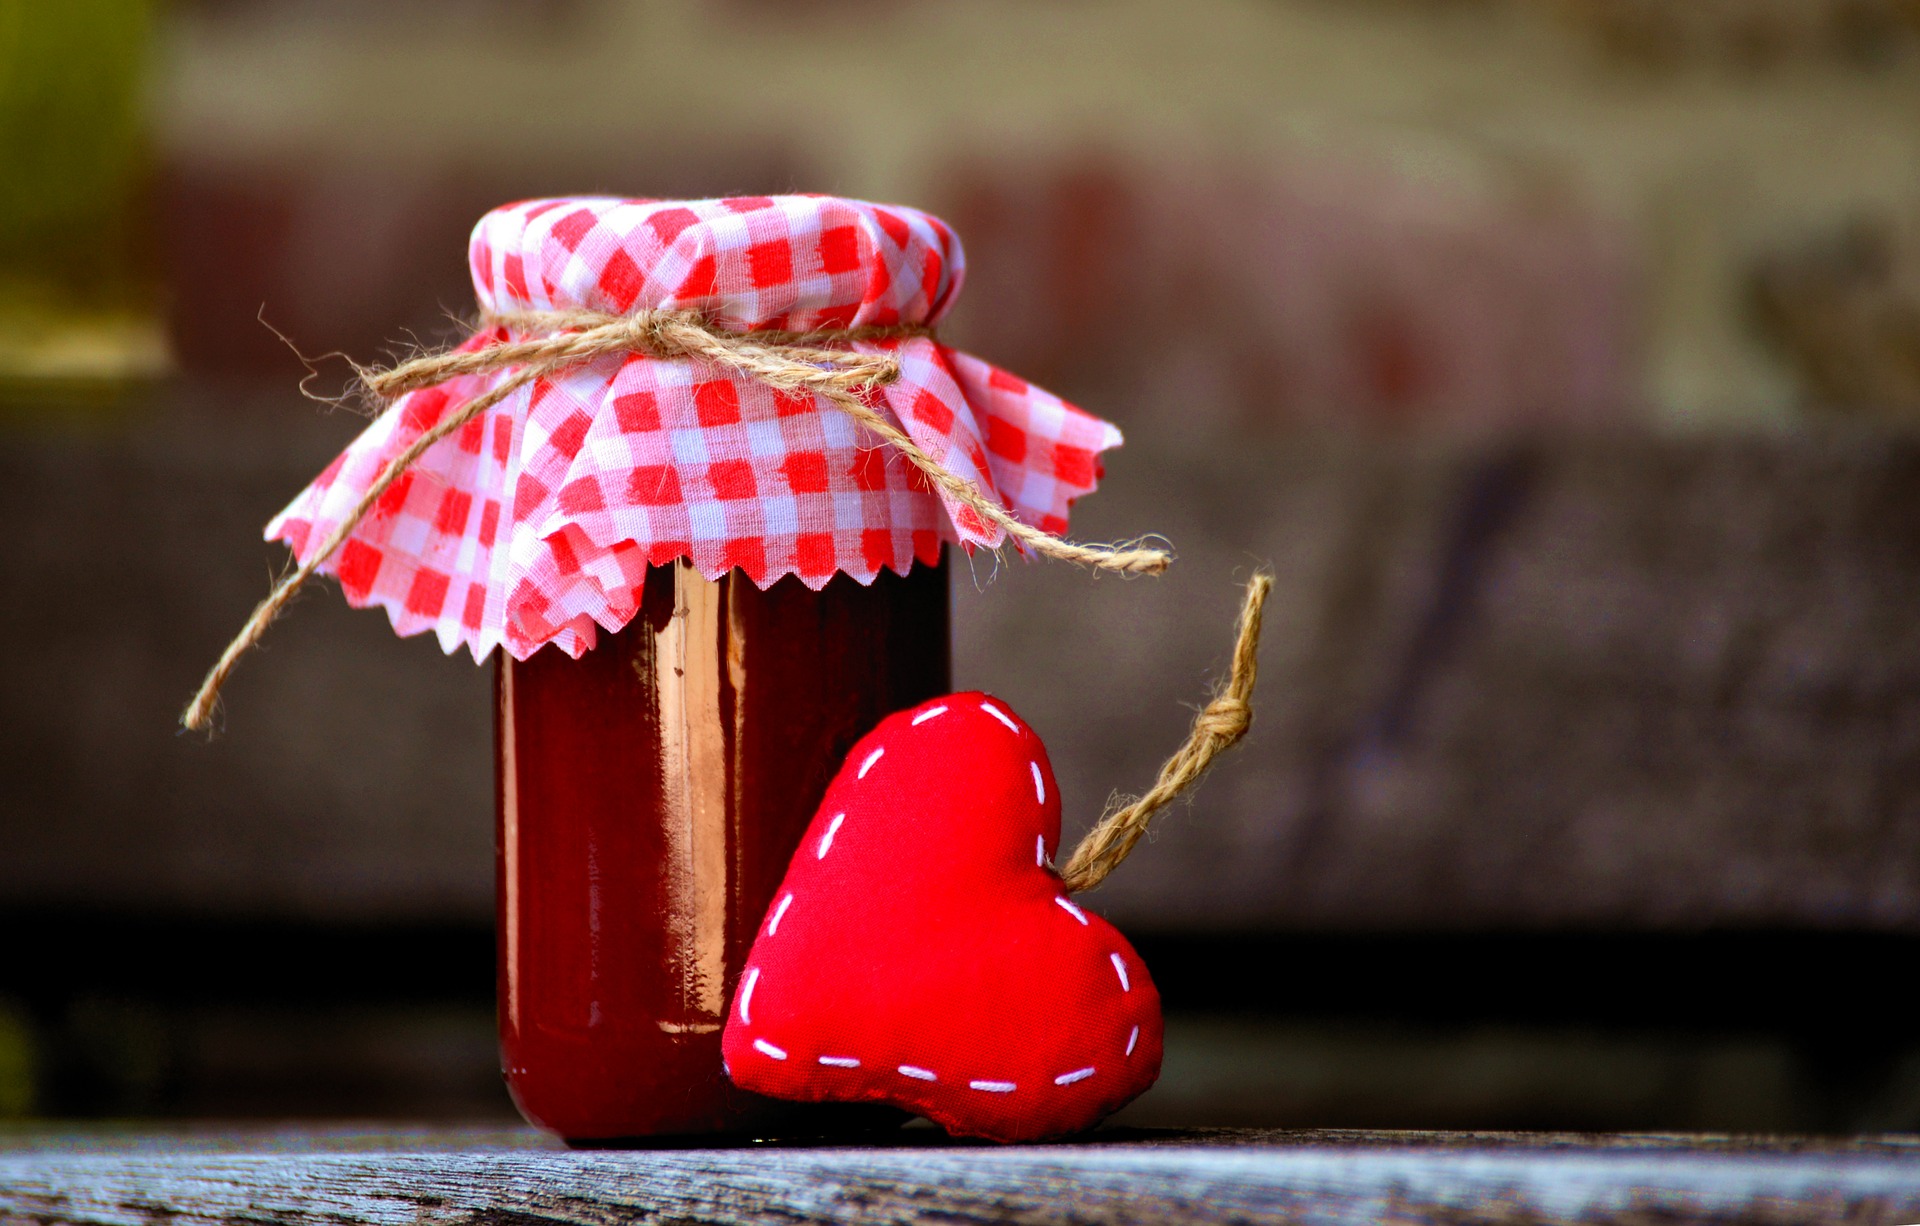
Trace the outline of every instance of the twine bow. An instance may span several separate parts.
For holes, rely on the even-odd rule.
[[[648,309],[622,315],[583,310],[506,313],[487,317],[482,322],[536,337],[468,350],[453,350],[421,356],[389,370],[365,373],[364,384],[372,394],[384,400],[463,376],[511,370],[509,377],[442,418],[393,459],[321,545],[259,605],[208,674],[181,719],[193,731],[208,728],[222,687],[238,662],[310,578],[342,546],[380,498],[428,449],[534,380],[602,356],[637,353],[657,358],[699,360],[749,376],[780,392],[809,392],[826,400],[900,452],[939,489],[1042,556],[1124,573],[1161,573],[1172,559],[1166,550],[1135,545],[1084,545],[1070,542],[1020,521],[975,485],[936,462],[901,429],[863,401],[862,395],[899,378],[902,368],[891,353],[861,353],[837,347],[851,342],[931,335],[925,326],[785,332],[725,330],[693,312]]]

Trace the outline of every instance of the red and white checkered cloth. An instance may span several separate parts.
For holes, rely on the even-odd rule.
[[[520,660],[550,641],[576,657],[635,615],[646,566],[686,557],[709,579],[737,566],[763,588],[789,573],[816,590],[839,571],[867,584],[881,570],[937,561],[942,540],[996,547],[1004,534],[967,507],[936,494],[912,465],[823,399],[775,392],[752,378],[699,362],[628,355],[593,360],[528,385],[433,447],[389,490],[327,565],[353,606],[383,605],[400,635],[433,630],[448,653],[464,642],[479,661],[498,643]],[[471,236],[470,260],[480,305],[493,312],[582,308],[620,314],[639,307],[701,310],[730,328],[796,330],[938,322],[958,293],[965,265],[959,241],[943,222],[917,210],[828,197],[788,196],[676,202],[589,198],[544,199],[506,206],[483,216]],[[1039,528],[1062,534],[1072,501],[1096,488],[1100,452],[1122,442],[1118,429],[976,358],[925,338],[855,343],[856,350],[896,352],[904,373],[874,400],[934,459]],[[509,375],[467,376],[401,397],[267,527],[304,562],[398,453],[444,415]],[[470,348],[506,339],[496,328],[469,339]]]

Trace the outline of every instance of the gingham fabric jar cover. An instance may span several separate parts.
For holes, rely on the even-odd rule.
[[[737,566],[762,588],[791,573],[816,590],[839,572],[867,584],[881,570],[937,561],[941,541],[996,547],[1004,534],[965,506],[936,493],[913,466],[830,404],[698,362],[629,355],[588,361],[527,385],[424,453],[326,564],[354,606],[381,605],[402,636],[432,630],[449,653],[464,643],[479,661],[498,643],[519,660],[551,641],[575,658],[635,615],[647,566],[687,558],[708,579]],[[469,255],[478,298],[486,312],[582,309],[621,313],[644,307],[698,310],[731,329],[809,330],[938,323],[959,291],[965,264],[959,241],[941,220],[913,209],[815,195],[676,202],[591,198],[536,199],[490,211],[473,230]],[[903,375],[870,398],[934,459],[1037,528],[1063,534],[1071,502],[1096,487],[1101,452],[1122,442],[1118,429],[985,362],[926,337],[852,342],[853,349],[895,352]],[[303,563],[398,453],[444,415],[509,375],[466,376],[400,397],[267,527],[267,538],[286,541]],[[491,327],[467,341],[470,348],[508,338]]]

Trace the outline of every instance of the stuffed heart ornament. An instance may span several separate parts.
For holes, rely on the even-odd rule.
[[[1143,1092],[1157,1079],[1163,1053],[1159,996],[1140,957],[1112,925],[1070,900],[1050,863],[1060,839],[1060,804],[1047,754],[1038,736],[1004,704],[983,693],[942,697],[889,717],[855,746],[827,793],[762,924],[737,989],[722,1041],[728,1074],[742,1088],[786,1100],[885,1103],[925,1116],[955,1135],[1023,1142],[1084,1131]]]

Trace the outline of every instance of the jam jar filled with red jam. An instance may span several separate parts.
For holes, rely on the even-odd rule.
[[[917,564],[905,576],[883,569],[869,586],[840,573],[815,592],[790,575],[761,590],[738,569],[711,581],[683,561],[648,569],[638,614],[578,659],[548,648],[517,662],[501,651],[496,676],[499,1019],[504,1076],[526,1118],[574,1143],[747,1129],[820,1109],[773,1103],[733,1088],[722,1068],[720,1036],[740,970],[789,860],[849,747],[886,715],[950,690],[946,566]]]

